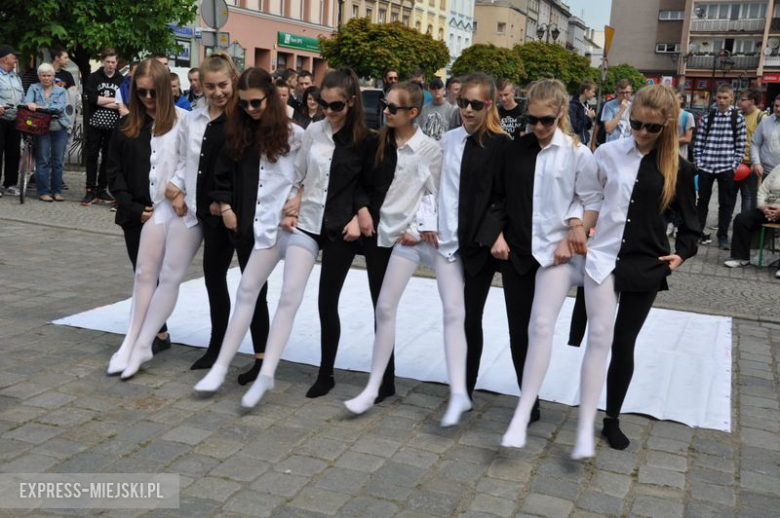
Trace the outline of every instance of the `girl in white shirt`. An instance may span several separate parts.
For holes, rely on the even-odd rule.
[[[260,68],[251,68],[244,71],[237,82],[239,110],[231,114],[226,130],[225,149],[216,168],[216,189],[211,196],[218,200],[225,227],[230,231],[253,232],[254,247],[242,275],[236,298],[236,307],[228,327],[216,361],[210,371],[194,388],[200,392],[214,392],[223,384],[229,366],[250,326],[259,294],[267,279],[285,254],[287,235],[279,228],[284,205],[293,193],[295,170],[294,164],[300,148],[303,130],[288,119],[270,73]]]
[[[521,397],[513,419],[501,442],[503,446],[524,447],[528,423],[539,419],[538,394],[549,365],[555,324],[561,308],[571,287],[581,285],[586,247],[586,229],[595,222],[601,200],[600,186],[596,178],[596,165],[591,153],[572,133],[568,117],[568,100],[564,85],[554,78],[533,83],[528,92],[527,122],[531,132],[512,144],[505,165],[505,193],[503,201],[507,217],[504,231],[498,238],[491,251],[495,257],[508,261],[503,269],[513,357],[516,361],[525,356],[523,372],[517,377],[521,382]],[[528,275],[535,273],[535,282],[530,285]]]
[[[152,359],[152,343],[161,326],[173,311],[178,294],[179,286],[202,240],[201,231],[196,221],[179,217],[165,193],[167,184],[174,174],[179,160],[178,136],[182,125],[186,124],[187,112],[173,106],[169,71],[154,59],[147,59],[140,64],[132,79],[130,93],[134,102],[130,103],[130,112],[114,133],[112,151],[112,190],[120,205],[131,205],[125,201],[130,195],[127,165],[138,159],[134,155],[140,152],[149,155],[148,186],[152,206],[137,207],[143,224],[136,266],[129,328],[123,343],[110,360],[107,373],[111,375],[120,373],[123,380],[133,377],[142,364]],[[151,135],[148,149],[138,147],[145,135]]]

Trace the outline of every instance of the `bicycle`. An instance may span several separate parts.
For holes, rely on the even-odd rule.
[[[22,151],[20,159],[19,170],[19,192],[20,204],[24,204],[27,193],[27,189],[30,179],[35,172],[35,148],[34,137],[37,135],[44,135],[48,133],[49,123],[54,116],[54,112],[40,107],[34,112],[29,111],[26,105],[18,105],[18,110],[16,128],[23,133]],[[43,115],[45,117],[41,117],[35,114]]]

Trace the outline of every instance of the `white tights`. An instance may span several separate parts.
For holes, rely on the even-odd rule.
[[[242,406],[249,408],[254,407],[260,400],[266,391],[273,389],[275,372],[285,347],[289,339],[297,312],[302,301],[306,286],[315,262],[316,256],[311,250],[291,239],[286,252],[281,296],[270,327],[263,363],[258,377],[242,399]]]
[[[582,283],[581,260],[575,257],[571,262],[539,269],[536,276],[534,297],[528,331],[528,349],[523,374],[520,400],[510,425],[502,440],[502,446],[521,448],[525,446],[527,428],[530,418],[531,411],[537,398],[550,363],[555,325],[562,306],[570,289]]]
[[[362,414],[371,408],[377,395],[395,343],[396,320],[399,303],[405,289],[420,262],[432,262],[435,269],[438,288],[442,302],[445,351],[451,397],[449,405],[442,422],[443,427],[457,424],[461,414],[471,408],[466,387],[466,357],[467,349],[464,324],[465,312],[462,265],[460,261],[450,262],[425,242],[414,246],[422,251],[417,261],[409,257],[410,248],[400,249],[398,244],[390,259],[377,303],[376,314],[376,335],[373,350],[372,367],[367,387],[355,398],[344,403],[352,413]]]
[[[588,338],[581,371],[580,401],[576,443],[572,455],[574,459],[592,458],[595,454],[593,427],[599,399],[605,382],[608,358],[613,341],[616,312],[619,296],[615,289],[614,275],[610,274],[600,285],[586,275],[585,279],[585,299],[588,317]]]
[[[209,372],[195,387],[195,391],[210,392],[216,391],[223,383],[229,366],[248,330],[253,317],[258,296],[263,286],[274,269],[281,259],[283,254],[282,247],[278,241],[273,247],[265,249],[254,249],[243,272],[237,292],[235,309],[228,326],[217,360]]]
[[[202,241],[202,232],[199,226],[186,227],[183,218],[175,217],[166,222],[157,224],[152,217],[144,224],[141,234],[136,266],[131,309],[130,324],[125,339],[117,352],[112,356],[108,372],[114,374],[122,372],[122,378],[129,378],[136,373],[141,364],[152,358],[152,343],[161,326],[170,316],[175,306],[181,282]]]

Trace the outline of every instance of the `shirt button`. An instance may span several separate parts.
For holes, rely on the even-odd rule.
[[[255,221],[256,222],[260,221],[256,218]]]
[[[202,175],[202,171],[198,171],[199,176],[201,173]]]
[[[633,205],[634,201],[633,198],[632,200],[631,198],[630,203],[632,203]]]
[[[261,183],[260,182],[259,187],[262,187],[264,185]]]
[[[626,243],[626,240],[624,239],[622,239],[622,243]]]
[[[637,179],[636,178],[635,183],[639,183],[639,180]]]
[[[630,223],[631,221],[631,219],[627,219],[627,223]]]

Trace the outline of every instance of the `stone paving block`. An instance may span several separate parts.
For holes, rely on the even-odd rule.
[[[250,488],[255,491],[258,491],[286,498],[291,498],[310,482],[309,477],[306,477],[290,474],[267,471],[251,484]]]
[[[631,507],[631,513],[638,516],[644,516],[653,517],[662,516],[666,518],[682,518],[684,511],[684,505],[680,503],[674,502],[652,497],[644,496],[638,496],[634,501]]]
[[[339,493],[320,489],[306,487],[290,504],[291,506],[328,515],[336,515],[338,511],[349,499],[349,495]]]
[[[439,461],[439,456],[433,453],[413,448],[401,447],[393,456],[390,460],[403,464],[407,464],[421,468],[428,468]]]
[[[740,473],[740,486],[751,491],[762,493],[777,495],[780,491],[780,478],[766,475],[767,474],[758,473],[742,470]]]
[[[698,465],[706,468],[729,473],[733,473],[735,468],[734,461],[730,459],[726,459],[715,455],[709,455],[702,453],[697,453],[693,458],[694,465]]]
[[[60,459],[64,459],[83,451],[88,447],[85,445],[80,443],[59,438],[54,438],[34,448],[33,453],[51,456]]]
[[[730,486],[734,484],[734,474],[730,472],[725,472],[695,467],[688,472],[688,478],[692,481],[699,481],[719,485]]]
[[[423,490],[416,490],[411,493],[406,503],[406,508],[411,511],[421,512],[435,516],[451,516],[459,504],[459,499],[454,498],[450,495]]]
[[[514,512],[516,506],[514,500],[510,500],[484,494],[480,494],[478,493],[470,505],[469,510],[479,513],[487,514],[505,517],[513,516]]]
[[[516,500],[522,491],[524,485],[516,483],[488,477],[484,477],[479,480],[476,486],[477,493],[485,494],[503,499]]]
[[[167,463],[171,462],[178,457],[191,452],[192,448],[185,444],[159,440],[155,440],[138,451],[134,454],[143,458],[147,458],[156,462]]]
[[[496,449],[487,449],[461,445],[459,444],[450,448],[442,454],[442,459],[444,459],[475,464],[483,464],[487,465],[498,457],[499,453]]]
[[[31,421],[46,413],[46,410],[42,408],[16,404],[0,413],[0,420],[19,424]]]
[[[347,451],[336,461],[335,465],[338,467],[356,470],[368,473],[372,473],[379,469],[386,461],[384,458],[357,452]]]
[[[289,443],[275,443],[271,440],[263,439],[257,440],[243,446],[241,442],[235,441],[227,441],[217,437],[211,437],[198,446],[196,450],[200,453],[226,459],[240,449],[242,455],[269,462],[277,462],[289,455],[295,447]]]
[[[704,503],[702,502],[692,501],[685,504],[684,515],[686,517],[699,518],[732,518],[736,515],[734,509]],[[741,517],[745,516],[743,507],[740,511],[739,516]],[[765,516],[761,516],[761,518],[765,518]]]
[[[58,427],[34,423],[29,423],[5,433],[2,437],[6,439],[13,439],[34,444],[41,444],[63,433],[65,429]]]
[[[396,504],[375,498],[369,497],[362,496],[349,500],[339,511],[339,515],[353,516],[363,518],[369,517],[374,518],[388,518],[395,515],[398,512],[399,508]]]
[[[732,488],[714,485],[703,482],[692,481],[691,486],[691,497],[695,499],[707,502],[712,502],[732,507],[736,504],[736,497],[735,492]]]
[[[428,470],[406,464],[402,464],[390,461],[388,461],[371,476],[373,481],[405,487],[414,487],[425,474]]]
[[[358,495],[363,485],[367,483],[368,479],[365,473],[353,470],[335,467],[330,467],[319,476],[315,486],[321,489],[334,491],[354,496]]]
[[[67,407],[69,408],[62,408],[52,411],[45,415],[38,418],[37,421],[44,424],[48,424],[67,428],[80,425],[96,418],[99,414],[89,410]]]
[[[138,443],[142,443],[162,433],[168,429],[164,424],[147,421],[142,421],[132,425],[129,427],[122,430],[119,434],[117,438],[124,441]]]
[[[585,464],[573,460],[568,457],[549,456],[543,460],[541,464],[536,468],[539,474],[555,478],[577,481],[583,476]]]
[[[122,473],[153,473],[160,472],[163,468],[162,464],[151,459],[139,457],[135,455],[131,455],[120,459],[115,462],[108,464],[103,471]]]
[[[194,446],[200,443],[208,437],[212,435],[212,431],[197,428],[189,426],[179,426],[168,431],[161,436],[160,440],[182,443]]]
[[[529,463],[522,461],[503,458],[499,458],[492,462],[486,474],[491,477],[516,482],[526,482],[530,479],[533,468]]]
[[[369,481],[363,488],[363,493],[366,495],[376,497],[385,500],[390,500],[405,503],[413,490],[409,487],[397,486],[392,484],[388,484],[380,481]]]
[[[250,516],[267,517],[273,515],[275,509],[285,502],[284,498],[267,494],[250,491],[243,491],[229,498],[222,509],[231,513],[238,513]]]
[[[473,484],[483,476],[488,466],[487,464],[477,464],[468,462],[452,460],[445,460],[439,465],[437,471],[437,475],[454,480]]]
[[[328,461],[334,461],[345,452],[349,446],[343,442],[320,437],[313,437],[297,448],[297,453],[308,456],[315,457]]]
[[[624,499],[598,492],[585,490],[581,495],[577,501],[577,506],[588,511],[612,515],[619,515],[623,514],[623,509]]]
[[[7,473],[40,473],[48,470],[59,463],[59,459],[44,455],[33,453],[28,453],[22,455],[11,461],[0,465],[0,472]]]
[[[206,456],[194,454],[190,454],[182,457],[169,466],[169,469],[174,472],[200,477],[206,474],[213,468],[219,464],[219,460]]]
[[[199,497],[189,494],[182,494],[180,498],[180,505],[178,509],[165,510],[168,516],[179,516],[185,518],[210,517],[214,515],[222,502]],[[188,491],[191,487],[184,491]]]
[[[661,437],[687,443],[689,443],[693,437],[694,433],[693,429],[681,424],[667,421],[657,421],[653,423],[650,434],[651,433],[652,436]]]
[[[210,476],[215,476],[232,479],[241,482],[249,482],[256,479],[270,468],[270,464],[243,456],[239,453],[231,457],[209,471]]]
[[[651,451],[647,453],[646,462],[648,466],[656,467],[668,470],[672,470],[680,472],[685,472],[688,466],[686,457],[684,456],[674,455],[661,452]]]
[[[740,434],[743,442],[747,445],[759,448],[762,448],[773,451],[780,451],[780,436],[777,434],[755,429],[743,427]]]
[[[665,486],[682,489],[685,489],[685,475],[676,471],[644,465],[639,468],[638,481],[641,484],[652,484],[660,486]]]
[[[423,450],[439,454],[444,452],[454,445],[454,440],[449,438],[431,434],[423,433],[419,433],[407,442],[407,445]]]
[[[298,456],[292,456],[277,464],[274,469],[279,472],[311,477],[321,472],[327,467],[327,463],[321,460],[308,457]]]
[[[72,395],[54,391],[48,391],[26,400],[23,404],[50,409],[58,408],[78,398]]]
[[[646,447],[651,450],[659,451],[682,456],[686,456],[690,445],[690,443],[661,437],[652,436],[647,440]]]
[[[530,493],[524,500],[520,510],[525,513],[542,515],[551,518],[563,518],[569,515],[574,507],[574,504],[570,501],[546,495],[535,493]]]
[[[108,466],[117,457],[112,457],[99,453],[95,453],[89,450],[86,450],[63,461],[57,468],[57,472],[66,473],[90,473],[102,471],[104,467]]]
[[[601,492],[621,498],[625,498],[631,488],[632,480],[630,476],[622,475],[600,470],[595,470],[592,475],[589,489]]]
[[[197,480],[191,485],[183,491],[183,494],[195,497],[221,502],[226,502],[230,496],[242,488],[238,483],[215,477],[205,477]]]
[[[10,386],[0,391],[0,395],[18,398],[25,400],[33,397],[48,390],[51,387],[46,387],[39,384],[27,381],[24,381]]]
[[[395,441],[369,436],[360,438],[352,447],[351,451],[373,455],[388,458],[392,456],[399,448],[401,444]]]

